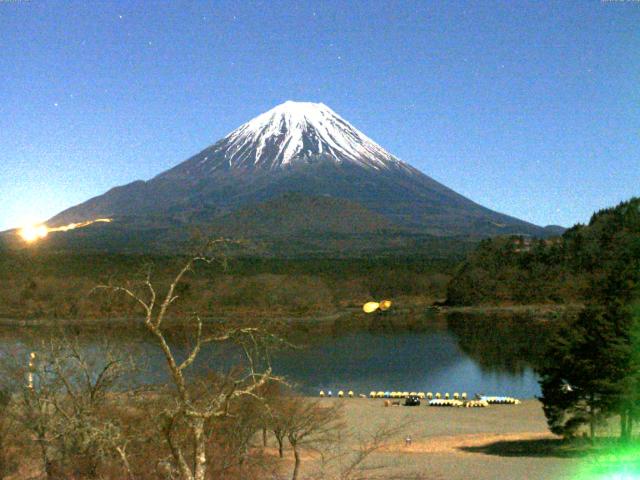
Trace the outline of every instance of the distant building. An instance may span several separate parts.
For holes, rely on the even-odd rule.
[[[526,252],[530,251],[532,244],[532,239],[529,237],[513,237],[514,252]]]

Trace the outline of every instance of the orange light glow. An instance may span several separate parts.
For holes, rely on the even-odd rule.
[[[29,225],[22,228],[18,231],[18,233],[26,243],[31,243],[44,238],[48,235],[49,232],[65,232],[71,230],[88,226],[94,223],[102,222],[103,223],[109,223],[113,220],[109,218],[100,218],[98,219],[75,223],[71,223],[63,226],[50,228],[43,224]]]
[[[19,234],[26,242],[30,243],[43,238],[48,235],[48,228],[44,225],[28,225],[19,230]]]

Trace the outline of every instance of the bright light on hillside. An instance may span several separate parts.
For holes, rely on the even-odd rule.
[[[26,226],[20,229],[18,233],[22,238],[25,241],[29,243],[45,238],[49,232],[65,232],[79,228],[83,228],[96,223],[109,223],[113,220],[109,218],[97,218],[99,219],[85,221],[77,223],[72,223],[57,227],[50,228],[43,224],[34,224]]]
[[[27,225],[19,230],[19,234],[25,241],[30,243],[35,241],[39,239],[45,238],[48,234],[48,228],[44,225]]]

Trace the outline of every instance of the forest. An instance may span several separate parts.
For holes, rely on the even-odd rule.
[[[582,304],[589,298],[593,281],[604,276],[614,268],[621,269],[621,276],[629,270],[638,269],[640,260],[638,253],[640,241],[640,198],[633,198],[614,207],[601,210],[594,214],[587,225],[578,224],[569,229],[560,237],[549,239],[533,239],[526,237],[501,237],[484,240],[456,269],[447,287],[447,305],[495,305],[553,303],[557,304],[568,303]]]
[[[384,296],[396,299],[400,304],[427,305],[444,298],[447,283],[460,257],[436,258],[429,256],[391,256],[348,258],[314,258],[280,259],[229,255],[224,264],[217,263],[202,266],[180,284],[180,299],[172,312],[179,317],[183,308],[200,312],[204,317],[224,314],[259,315],[296,315],[329,314],[345,308],[361,306],[364,302]],[[0,279],[4,287],[0,292],[0,317],[18,319],[69,319],[122,318],[135,315],[134,304],[124,297],[111,298],[95,295],[92,289],[99,283],[134,281],[142,279],[150,272],[158,281],[166,281],[185,260],[185,256],[153,256],[106,254],[77,254],[23,251],[0,254]]]

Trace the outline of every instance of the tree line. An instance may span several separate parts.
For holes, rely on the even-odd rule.
[[[640,421],[640,200],[634,199],[596,214],[587,228],[573,228],[566,234],[568,243],[576,251],[568,258],[587,273],[588,283],[583,300],[586,305],[576,319],[567,323],[549,345],[547,360],[539,370],[544,409],[551,431],[566,436],[574,436],[586,424],[591,440],[596,436],[596,428],[610,417],[617,415],[620,421],[620,439],[627,441],[632,438],[634,422]]]
[[[579,314],[560,321],[538,368],[542,393],[541,399],[550,429],[555,433],[568,437],[576,436],[586,427],[590,438],[595,438],[597,428],[613,415],[620,418],[620,436],[624,441],[632,438],[634,422],[640,421],[640,199],[634,198],[615,207],[602,210],[593,215],[588,225],[577,225],[566,231],[559,239],[537,240],[515,237],[486,240],[459,266],[447,288],[448,300],[452,304],[557,303],[578,303],[584,305]]]
[[[218,315],[222,312],[259,315],[275,314],[300,315],[332,313],[346,307],[353,307],[380,296],[402,298],[411,303],[427,303],[444,298],[446,286],[456,261],[435,259],[421,256],[337,259],[312,259],[306,258],[282,260],[265,258],[234,257],[228,259],[229,267],[226,271],[219,265],[203,265],[180,284],[180,299],[173,307],[172,314],[181,315],[194,309],[204,316]],[[133,309],[135,305],[128,297],[89,294],[96,283],[119,282],[144,274],[148,268],[152,268],[154,279],[166,283],[170,281],[171,275],[188,258],[184,256],[162,257],[156,256],[29,253],[28,252],[0,254],[0,281],[4,284],[0,294],[0,316],[10,318],[79,319],[129,317],[139,314]]]
[[[640,198],[633,198],[614,207],[602,210],[594,214],[587,225],[578,224],[569,229],[560,237],[548,239],[537,239],[519,236],[498,237],[484,240],[457,266],[447,287],[447,303],[451,305],[514,304],[555,303],[586,303],[593,293],[593,280],[608,275],[615,262],[620,267],[620,261],[632,257],[631,247],[640,235],[640,221],[637,216]],[[613,284],[606,288],[617,287]]]

